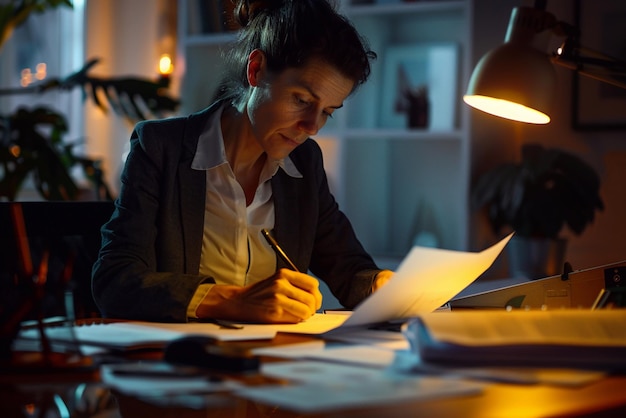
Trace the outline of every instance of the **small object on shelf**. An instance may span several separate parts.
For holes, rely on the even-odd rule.
[[[447,131],[454,129],[456,114],[456,103],[458,60],[458,46],[454,43],[436,43],[426,42],[410,45],[394,45],[387,48],[383,58],[384,62],[381,99],[380,126],[384,128],[405,128],[407,124],[405,112],[414,112],[417,120],[409,121],[409,127],[427,127],[432,130]],[[421,92],[428,93],[427,106],[423,106],[425,98],[420,97]],[[415,99],[413,104],[414,108],[409,110],[411,99]],[[404,103],[398,108],[398,100]],[[419,121],[420,117],[425,120]]]
[[[428,90],[426,86],[422,85],[413,88],[409,88],[403,91],[404,95],[409,107],[406,110],[408,114],[408,128],[424,128],[428,127],[429,119],[429,107]]]

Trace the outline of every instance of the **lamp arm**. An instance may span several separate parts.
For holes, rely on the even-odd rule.
[[[621,60],[601,52],[580,46],[578,40],[576,33],[571,31],[573,27],[569,26],[569,35],[559,49],[552,56],[551,61],[555,64],[572,70],[581,75],[625,89],[626,89],[626,61]]]

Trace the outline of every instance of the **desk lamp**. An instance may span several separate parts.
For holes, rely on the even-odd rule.
[[[553,15],[545,10],[547,0],[537,0],[533,7],[518,7],[513,9],[508,26],[504,44],[488,52],[478,63],[473,72],[463,99],[470,106],[493,115],[522,122],[538,124],[547,124],[550,120],[549,112],[556,89],[556,73],[552,64],[560,65],[571,69],[582,75],[626,89],[626,63],[610,56],[579,46],[579,29],[556,19]],[[562,36],[566,39],[557,50],[550,55],[546,51],[552,35]]]

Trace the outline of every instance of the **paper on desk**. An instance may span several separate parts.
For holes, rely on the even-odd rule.
[[[364,300],[350,315],[340,314],[319,314],[302,323],[277,327],[278,331],[285,332],[312,334],[321,334],[341,328],[378,323],[393,320],[413,317],[421,314],[435,311],[463,290],[491,266],[513,234],[512,233],[491,247],[478,253],[420,247],[414,246],[387,284]]]
[[[294,381],[289,385],[269,385],[249,387],[236,391],[239,396],[270,405],[307,413],[352,408],[360,408],[393,403],[477,394],[482,391],[482,385],[455,379],[411,376],[391,374],[384,370],[312,361],[292,362],[271,363],[263,366],[262,373],[268,376]]]
[[[241,329],[233,329],[223,328],[218,325],[209,323],[159,323],[135,321],[118,322],[73,326],[71,332],[68,332],[68,327],[46,327],[46,333],[51,341],[56,342],[77,343],[82,346],[93,346],[119,350],[147,348],[161,348],[167,343],[177,338],[187,335],[203,335],[223,341],[250,340],[259,339],[272,339],[277,331],[271,327],[260,325],[247,325]],[[35,329],[29,329],[21,332],[19,337],[25,339],[39,339],[39,332]]]
[[[101,380],[107,386],[129,395],[156,397],[180,394],[205,393],[228,391],[242,386],[236,382],[209,378],[209,376],[182,376],[173,374],[170,376],[152,376],[148,374],[144,375],[140,373],[133,375],[132,373],[121,375],[116,374],[116,369],[132,366],[132,364],[123,365],[105,365],[101,366]]]
[[[268,325],[280,332],[317,335],[324,333],[339,327],[350,317],[350,315],[344,314],[323,314],[319,313],[314,315],[305,321],[295,324]]]
[[[263,347],[251,350],[253,354],[257,355],[291,359],[305,359],[326,361],[334,363],[355,364],[381,368],[387,367],[393,363],[395,358],[396,352],[393,350],[370,345],[348,344],[327,344],[321,340],[317,340],[313,342],[278,346]]]

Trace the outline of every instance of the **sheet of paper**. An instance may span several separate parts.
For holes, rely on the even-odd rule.
[[[358,364],[370,367],[377,367],[382,368],[390,366],[394,362],[396,351],[369,345],[341,344],[327,344],[323,341],[319,340],[320,344],[308,343],[271,347],[264,347],[251,351],[256,355],[262,355],[280,358],[301,359],[319,360],[337,363],[350,364]]]
[[[365,300],[356,308],[350,318],[343,323],[343,327],[374,323],[397,319],[413,317],[423,313],[432,312],[442,306],[464,289],[490,267],[513,235],[511,234],[491,247],[478,253],[455,251],[421,247],[414,247],[403,261],[388,283]]]
[[[266,404],[306,413],[353,408],[368,407],[393,403],[406,402],[453,396],[466,396],[481,393],[482,385],[453,379],[392,375],[383,370],[374,368],[358,367],[314,361],[270,363],[262,368],[262,373],[268,376],[293,381],[291,385],[268,385],[244,388],[235,392],[240,396]]]
[[[82,346],[86,345],[121,350],[143,348],[158,348],[175,339],[187,335],[205,335],[223,341],[249,340],[260,339],[272,339],[276,334],[276,330],[271,327],[262,325],[247,325],[240,329],[233,329],[223,328],[217,325],[208,323],[158,323],[135,321],[73,326],[71,330],[66,327],[48,327],[45,332],[52,341],[57,342],[77,343]],[[20,333],[20,338],[35,340],[39,338],[38,330],[34,329],[28,329]]]
[[[134,364],[124,364],[120,365],[103,365],[100,370],[102,382],[109,387],[130,395],[149,397],[169,396],[179,394],[207,393],[227,391],[242,387],[238,382],[210,378],[209,376],[186,376],[181,374],[163,375],[152,375],[148,373],[143,374],[139,371],[136,373],[116,373],[120,370],[134,366]]]
[[[268,325],[279,332],[319,335],[334,329],[342,325],[351,315],[343,313],[341,314],[326,314],[318,313],[303,322],[295,324]]]
[[[326,342],[321,339],[313,339],[315,340],[302,343],[298,343],[281,345],[273,345],[255,348],[251,350],[251,354],[259,356],[266,356],[287,359],[303,359],[315,354],[324,350],[326,346]]]
[[[368,345],[346,345],[338,347],[330,347],[324,350],[313,353],[308,357],[310,359],[337,363],[361,365],[371,367],[384,368],[393,364],[396,353],[394,350],[385,349]]]
[[[337,332],[331,332],[332,341],[336,341],[353,344],[364,344],[390,350],[406,350],[410,349],[408,341],[402,332],[394,331],[387,331],[376,329],[370,329],[366,327],[352,327],[348,328],[342,328]]]

